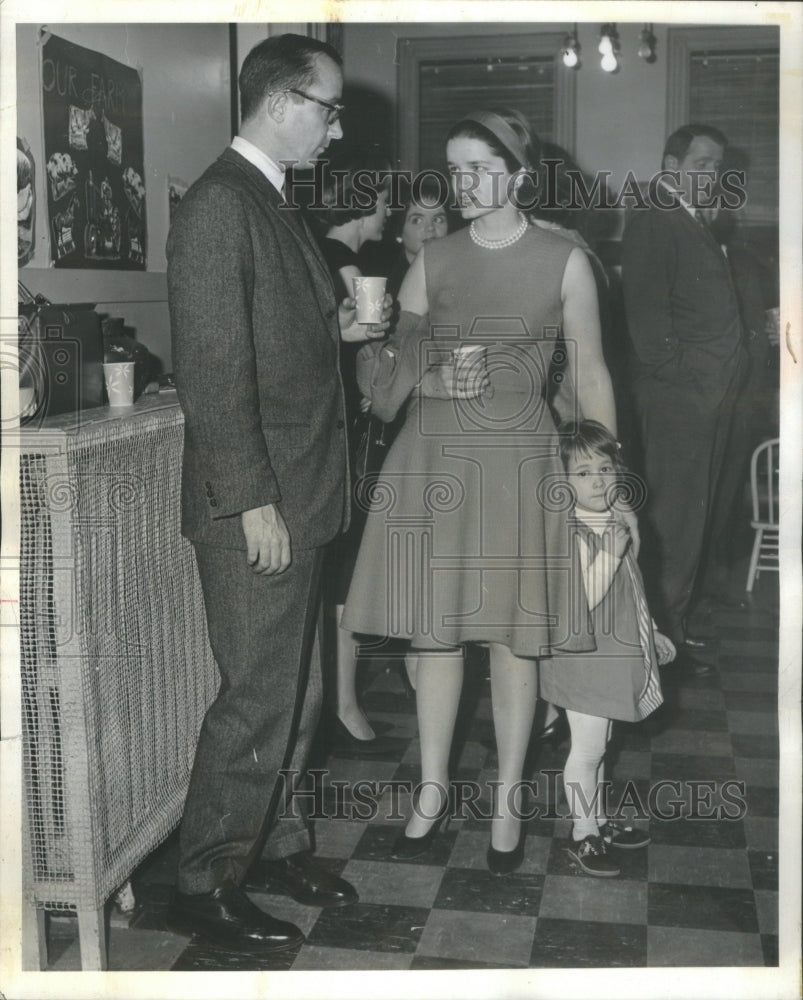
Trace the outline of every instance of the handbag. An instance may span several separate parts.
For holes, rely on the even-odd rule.
[[[353,462],[354,480],[357,484],[370,474],[381,471],[389,446],[386,423],[368,414],[359,413],[355,416],[352,426],[352,439],[354,443]]]

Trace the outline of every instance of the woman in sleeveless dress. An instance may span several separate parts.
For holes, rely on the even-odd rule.
[[[551,362],[563,339],[574,343],[576,395],[583,414],[616,431],[610,378],[602,358],[594,278],[584,252],[559,236],[531,225],[518,206],[527,196],[527,179],[538,161],[537,140],[518,111],[475,111],[451,128],[446,150],[456,199],[468,227],[424,247],[411,266],[399,294],[401,313],[395,334],[366,353],[362,387],[378,416],[389,421],[409,396],[406,419],[377,478],[363,491],[372,501],[342,622],[351,630],[406,639],[417,656],[416,693],[423,776],[408,824],[391,855],[408,860],[425,852],[448,810],[448,762],[463,679],[463,645],[482,643],[490,649],[492,706],[499,762],[498,787],[487,858],[490,870],[499,875],[516,869],[523,858],[523,827],[512,790],[521,777],[536,702],[537,660],[557,649],[581,651],[593,648],[586,609],[572,607],[566,513],[543,499],[564,481],[555,428],[547,402]],[[467,378],[455,350],[470,345],[476,348]]]

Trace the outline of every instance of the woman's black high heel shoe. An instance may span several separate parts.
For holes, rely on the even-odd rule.
[[[552,722],[537,733],[533,734],[533,738],[536,742],[543,743],[550,743],[554,750],[569,737],[569,731],[568,722],[565,715],[560,713]]]
[[[500,851],[489,845],[486,856],[487,866],[491,873],[496,876],[504,876],[517,870],[523,862],[524,856],[524,833],[522,829],[517,846],[512,851]]]
[[[403,831],[396,839],[391,850],[390,857],[395,860],[413,860],[425,854],[431,846],[442,825],[444,830],[448,829],[451,816],[451,798],[449,798],[435,819],[431,827],[422,837],[410,837]]]

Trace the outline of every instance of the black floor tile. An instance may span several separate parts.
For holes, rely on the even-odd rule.
[[[414,952],[430,911],[425,908],[357,903],[337,910],[323,910],[307,938],[309,945],[388,952]]]
[[[758,921],[752,890],[726,888],[710,886],[693,886],[662,883],[653,883],[648,886],[648,925],[653,926],[663,926],[711,930],[732,931],[743,933],[758,933]]]
[[[675,729],[698,729],[711,732],[717,731],[723,732],[728,730],[728,720],[725,710],[714,710],[695,708],[685,708],[677,706],[667,710],[663,718],[664,725],[661,730],[668,728]]]
[[[753,886],[756,889],[778,890],[778,880],[779,860],[777,852],[748,850],[748,858]]]
[[[732,711],[759,712],[765,712],[776,715],[778,710],[777,696],[775,692],[751,692],[725,690],[723,694],[726,709]]]
[[[547,918],[539,918],[530,963],[531,967],[544,968],[642,967],[646,965],[647,955],[647,927],[634,924],[621,924]]]
[[[737,777],[735,765],[732,757],[719,757],[700,755],[691,755],[654,751],[651,756],[651,778],[653,782],[664,780],[697,781],[709,781],[720,782]]]
[[[743,826],[740,821],[694,819],[680,819],[669,821],[653,819],[650,826],[653,843],[686,846],[744,848],[746,844]],[[662,804],[661,810],[668,813],[669,809]]]
[[[731,740],[734,757],[746,757],[769,758],[777,759],[779,754],[779,744],[777,735],[761,735],[732,733]]]
[[[765,967],[778,967],[779,963],[779,944],[778,935],[762,934],[760,936],[764,960]]]
[[[485,969],[489,970],[507,968],[509,966],[491,964],[473,961],[443,958],[419,955],[415,955],[410,966],[410,970],[446,970]]]
[[[778,653],[774,651],[763,655],[748,654],[744,655],[729,653],[721,653],[717,662],[722,670],[733,669],[738,671],[776,674],[778,670]]]
[[[543,889],[543,876],[534,874],[524,874],[516,872],[503,876],[495,876],[488,871],[472,869],[446,868],[434,906],[438,909],[514,914],[537,917]]]
[[[754,785],[747,782],[745,787],[747,807],[747,815],[754,816],[777,816],[779,812],[779,790],[776,788]]]

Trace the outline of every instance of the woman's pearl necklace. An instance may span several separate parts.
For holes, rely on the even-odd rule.
[[[476,228],[476,222],[472,221],[469,228],[470,236],[473,242],[480,247],[487,249],[501,249],[509,246],[517,242],[524,234],[527,230],[529,225],[526,217],[521,214],[521,221],[519,226],[513,234],[501,240],[489,240],[479,235]]]

